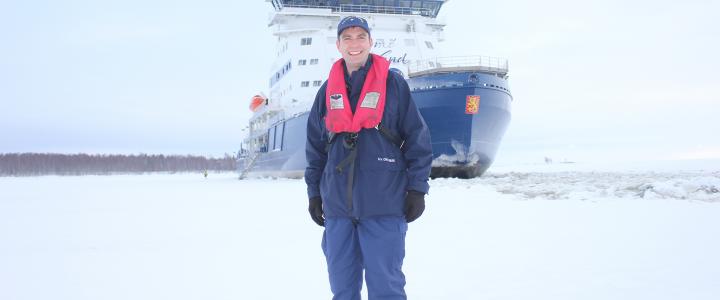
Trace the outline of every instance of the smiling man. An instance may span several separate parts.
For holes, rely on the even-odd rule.
[[[392,299],[407,299],[402,265],[405,254],[405,237],[408,223],[420,217],[425,207],[424,195],[429,191],[428,178],[431,166],[432,156],[429,131],[412,98],[407,84],[401,74],[389,71],[389,62],[382,57],[370,53],[373,44],[367,20],[350,15],[338,23],[336,47],[343,57],[332,65],[328,79],[319,90],[308,118],[306,152],[308,164],[305,174],[309,199],[309,210],[312,220],[325,228],[322,241],[322,248],[326,258],[333,299],[359,299],[365,271],[369,300]]]

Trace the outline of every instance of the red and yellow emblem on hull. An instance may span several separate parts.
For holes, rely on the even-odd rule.
[[[477,114],[479,107],[480,96],[478,95],[467,95],[466,100],[466,106],[465,113],[468,114]]]

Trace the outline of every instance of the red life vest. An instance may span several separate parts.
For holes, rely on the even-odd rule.
[[[349,99],[345,82],[342,58],[335,62],[331,69],[326,90],[326,102],[327,114],[325,120],[326,128],[331,132],[337,133],[344,132],[350,132],[354,133],[358,132],[363,128],[374,128],[381,122],[385,105],[386,95],[386,82],[390,63],[382,57],[371,53],[372,65],[366,77],[354,115],[350,107]]]

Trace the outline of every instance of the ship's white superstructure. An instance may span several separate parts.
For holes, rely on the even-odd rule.
[[[250,121],[250,133],[245,145],[255,151],[258,145],[265,145],[266,141],[262,134],[267,127],[278,121],[309,110],[318,90],[326,79],[333,63],[341,57],[336,47],[338,22],[345,16],[353,15],[365,18],[370,26],[373,43],[372,53],[383,56],[391,62],[391,67],[399,70],[406,75],[412,62],[438,57],[438,46],[443,40],[443,29],[445,24],[433,17],[428,17],[419,8],[416,14],[392,14],[396,8],[388,7],[383,12],[338,12],[329,8],[315,7],[284,7],[271,13],[268,24],[277,40],[275,47],[275,58],[268,77],[267,104],[256,111]]]
[[[337,22],[348,14],[333,12],[329,9],[313,8],[287,7],[271,15],[269,25],[277,39],[275,54],[276,58],[272,66],[272,71],[269,81],[269,107],[283,108],[288,113],[295,113],[308,110],[319,88],[326,79],[331,66],[341,56],[336,48],[337,34]],[[436,45],[442,41],[443,24],[427,17],[412,15],[403,16],[366,13],[351,13],[367,20],[371,28],[371,35],[374,44],[372,52],[388,59],[391,63],[391,68],[397,68],[406,74],[410,61],[437,56]]]

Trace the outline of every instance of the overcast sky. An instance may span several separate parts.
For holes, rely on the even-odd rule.
[[[238,150],[249,114],[248,98],[266,88],[275,43],[267,26],[271,6],[264,1],[218,0],[197,1],[159,0],[55,1],[3,1],[0,5],[0,152],[123,153],[150,153],[220,155]],[[497,158],[499,162],[540,161],[545,156],[576,161],[693,158],[720,158],[720,74],[720,18],[718,1],[628,1],[600,0],[581,1],[559,0],[534,1],[522,0],[489,1],[452,0],[445,4],[440,14],[447,24],[444,55],[483,55],[504,57],[510,60],[510,86],[514,97],[513,119]]]

